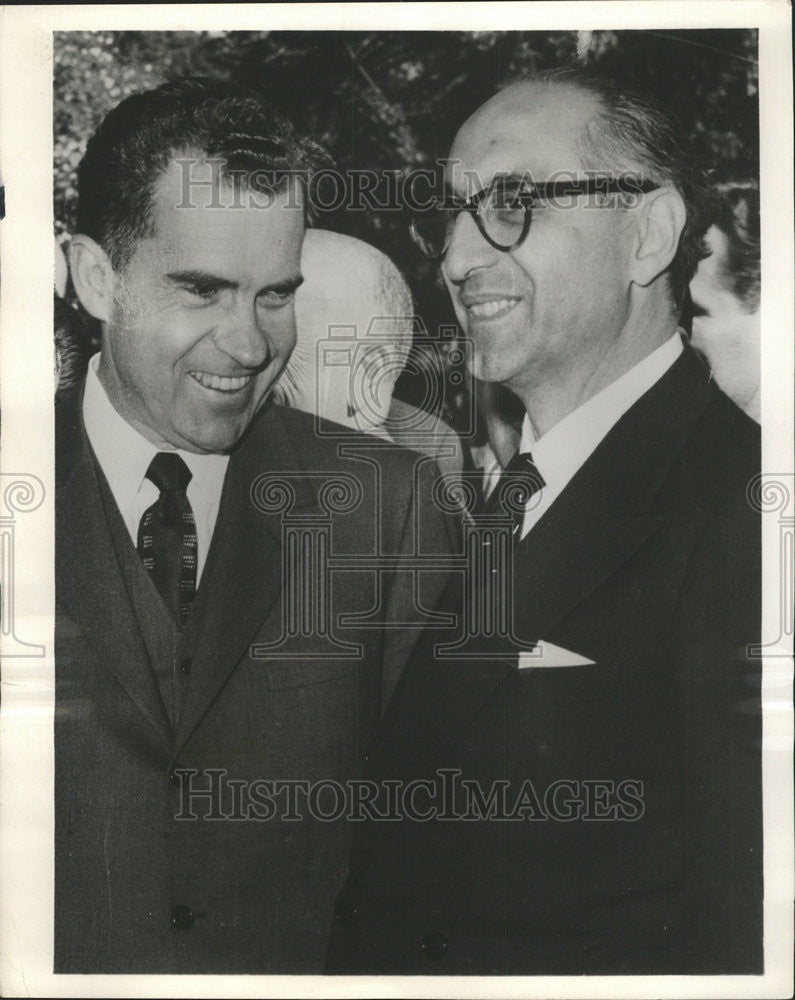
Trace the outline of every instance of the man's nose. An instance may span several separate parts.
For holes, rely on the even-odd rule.
[[[472,215],[468,212],[462,210],[455,220],[449,245],[442,264],[442,268],[448,280],[454,283],[461,283],[473,270],[490,266],[494,263],[499,252],[483,237]]]
[[[223,326],[217,330],[214,339],[217,347],[242,367],[254,369],[262,366],[269,359],[270,347],[262,320],[258,317],[256,303],[248,302],[239,304],[228,316]]]

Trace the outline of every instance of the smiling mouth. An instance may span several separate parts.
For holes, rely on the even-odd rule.
[[[466,308],[470,315],[479,319],[490,319],[504,315],[514,308],[521,299],[512,297],[491,300],[469,304]]]
[[[219,392],[230,393],[236,392],[246,387],[252,379],[254,375],[250,375],[232,377],[197,371],[188,372],[192,378],[205,388],[214,390]]]

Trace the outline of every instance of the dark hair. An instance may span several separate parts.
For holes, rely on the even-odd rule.
[[[93,239],[105,249],[115,270],[122,271],[129,261],[139,240],[153,234],[153,204],[155,184],[174,157],[185,152],[223,161],[222,173],[237,186],[275,194],[285,188],[290,177],[298,176],[305,182],[324,157],[319,147],[298,137],[290,124],[271,109],[258,93],[218,80],[195,77],[177,79],[156,89],[128,97],[109,112],[89,142],[78,172],[77,230]]]
[[[760,221],[759,188],[756,181],[748,180],[722,183],[716,186],[716,212],[711,222],[727,236],[728,245],[726,257],[721,263],[720,276],[726,288],[741,301],[745,310],[751,314],[758,309],[760,292]]]
[[[690,151],[688,141],[672,112],[652,97],[632,86],[579,66],[541,72],[531,77],[532,81],[570,86],[593,95],[601,105],[601,113],[587,124],[577,142],[584,169],[614,172],[624,171],[642,175],[644,179],[675,188],[684,200],[687,216],[676,254],[667,271],[671,291],[677,308],[681,306],[686,290],[699,262],[708,253],[703,240],[712,210],[705,172]]]
[[[56,372],[58,376],[58,385],[56,395],[59,397],[74,386],[85,376],[89,358],[93,352],[90,331],[77,307],[54,295],[54,328],[56,359]]]

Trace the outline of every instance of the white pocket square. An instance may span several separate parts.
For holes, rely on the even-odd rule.
[[[570,667],[596,664],[593,660],[579,654],[553,644],[545,640],[540,640],[531,651],[521,651],[519,655],[518,666],[520,670],[529,668],[550,667]]]

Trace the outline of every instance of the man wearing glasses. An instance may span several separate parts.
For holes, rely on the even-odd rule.
[[[402,678],[370,757],[370,774],[380,787],[382,812],[360,830],[347,886],[339,898],[329,971],[433,974],[656,974],[761,973],[762,969],[761,728],[759,699],[760,531],[749,490],[760,469],[759,430],[712,383],[676,325],[684,292],[704,249],[701,192],[673,122],[647,98],[572,69],[508,86],[462,125],[449,156],[445,197],[412,219],[412,236],[425,255],[437,258],[468,344],[473,375],[511,388],[526,408],[519,448],[470,531],[471,550],[490,571],[469,578],[463,636],[447,628],[431,633]],[[497,593],[508,617],[487,635],[474,633],[472,608],[492,606]]]

